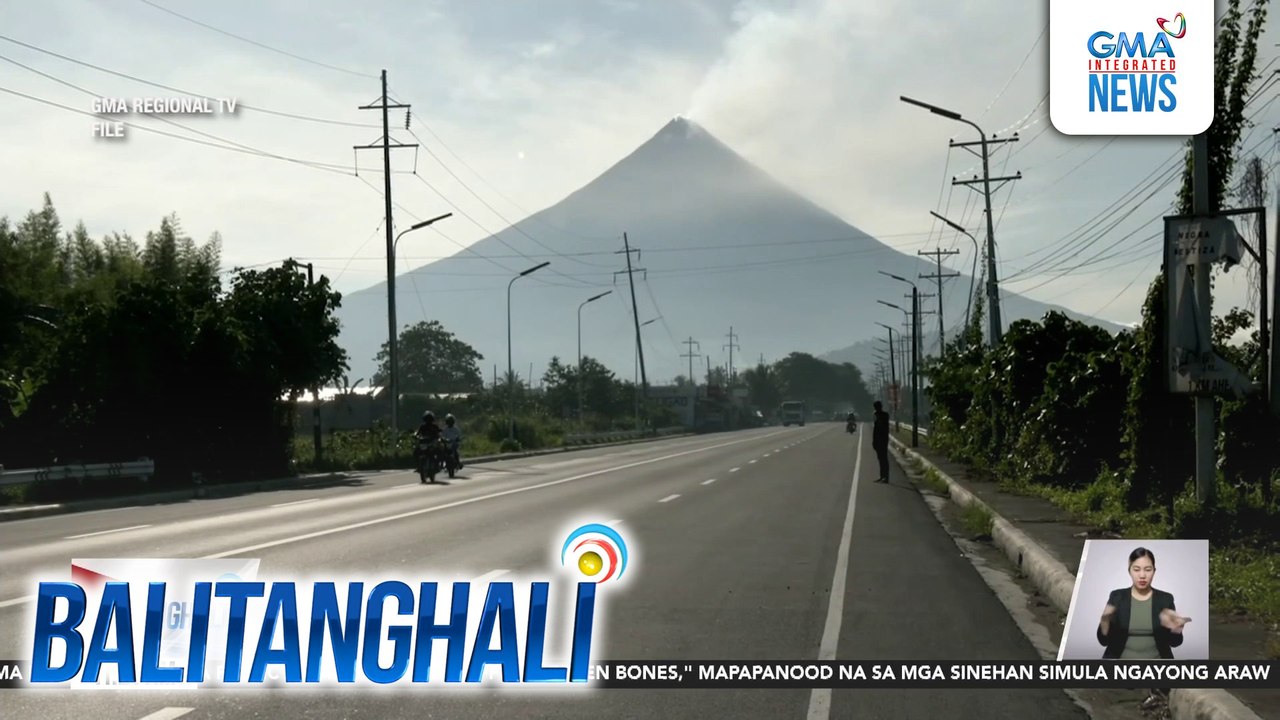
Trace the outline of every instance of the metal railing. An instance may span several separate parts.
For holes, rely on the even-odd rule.
[[[138,477],[149,478],[154,474],[155,464],[151,459],[143,458],[137,461],[117,463],[85,464],[26,469],[7,470],[0,466],[0,486],[16,485],[61,480]]]

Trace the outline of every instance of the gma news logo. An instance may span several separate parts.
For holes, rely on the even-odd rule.
[[[1213,7],[1209,0],[1176,0],[1192,7],[1171,12],[1160,8],[1168,0],[1115,3],[1111,0],[1051,0],[1050,113],[1055,127],[1066,134],[1095,135],[1195,135],[1207,129],[1213,116]]]

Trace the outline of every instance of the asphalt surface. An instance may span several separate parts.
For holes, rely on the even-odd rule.
[[[878,484],[867,428],[850,437],[839,424],[819,424],[801,428],[770,428],[468,467],[448,485],[424,486],[409,472],[373,473],[358,485],[119,509],[0,523],[0,658],[30,658],[34,578],[66,578],[72,557],[260,558],[262,574],[400,575],[412,582],[426,572],[463,578],[518,579],[558,570],[558,553],[566,531],[585,521],[612,522],[633,552],[624,582],[601,590],[592,660],[804,660],[826,658],[873,660],[1038,660],[1031,644],[896,466],[890,485]],[[5,717],[173,720],[208,718],[518,717],[765,718],[1035,717],[1039,720],[1087,717],[1062,691],[594,690],[580,693],[409,687],[402,689],[0,690]],[[549,630],[548,646],[563,646],[567,629]]]

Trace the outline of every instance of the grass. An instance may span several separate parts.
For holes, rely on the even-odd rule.
[[[413,464],[413,448],[410,440],[402,438],[398,446],[393,448],[388,433],[371,431],[345,431],[325,435],[322,440],[322,462],[315,461],[314,442],[312,435],[299,435],[294,438],[293,455],[297,470],[303,472],[344,471],[411,468]],[[508,449],[483,434],[466,434],[460,448],[463,458],[500,454]],[[518,449],[525,450],[545,449],[540,445],[530,447],[521,445]]]
[[[993,516],[986,508],[976,503],[972,503],[963,509],[961,517],[962,525],[972,540],[991,540],[994,526]]]
[[[943,497],[949,497],[949,486],[935,469],[930,467],[925,469],[922,477],[922,481],[928,489]]]

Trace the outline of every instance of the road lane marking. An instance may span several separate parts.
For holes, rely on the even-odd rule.
[[[275,508],[299,505],[319,501],[320,498],[312,498],[303,500],[294,501],[270,505],[270,507]]]
[[[843,612],[852,531],[855,512],[863,444],[859,440],[853,477],[851,482],[849,503],[836,560],[836,565],[829,598],[829,605],[818,656],[819,661],[835,660]],[[815,688],[811,692],[808,714],[808,720],[825,720],[830,717],[832,694],[831,688]]]
[[[217,559],[351,530],[461,506],[505,496],[544,488],[685,456],[696,454],[778,435],[784,431],[776,431],[759,437],[755,436],[693,449],[648,459],[525,487],[516,488],[467,499],[324,530],[203,556],[199,559]],[[34,594],[0,601],[0,609],[29,603],[35,600]],[[400,487],[414,486],[420,483],[406,483]]]
[[[141,720],[174,720],[193,711],[195,708],[179,707],[167,707],[143,717]]]
[[[701,484],[705,486],[705,485],[709,485],[717,481],[713,478],[702,482]]]
[[[142,525],[127,527],[88,533],[64,537],[64,539],[71,540],[80,539],[133,530],[151,527],[150,523]]]
[[[550,487],[615,472],[749,442],[758,442],[761,438],[754,435],[742,439],[693,449],[594,471],[556,480],[498,492],[360,522],[266,542],[203,556],[199,559],[218,559],[338,533],[467,505],[488,500]]]
[[[740,468],[736,467],[729,469],[730,474],[731,473],[738,472]]]
[[[680,494],[673,494],[662,499],[657,502],[661,503],[665,503],[671,501],[680,497]]]
[[[623,523],[625,521],[622,519],[614,519],[612,520],[606,521],[605,525],[615,525]]]
[[[770,456],[773,453],[765,453],[762,457],[766,458]]]
[[[751,459],[748,464],[754,464],[758,461],[755,459]]]
[[[481,585],[494,579],[510,572],[510,570],[504,569],[495,569],[471,581],[477,585]]]

